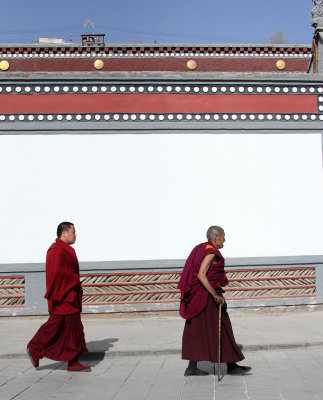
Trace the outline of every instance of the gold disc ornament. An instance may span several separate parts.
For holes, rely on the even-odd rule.
[[[286,66],[286,65],[285,61],[281,60],[278,60],[276,63],[276,65],[277,69],[282,70],[284,70]]]
[[[8,70],[10,65],[8,61],[4,60],[3,59],[0,63],[0,68],[3,72],[4,71]]]
[[[197,65],[197,63],[193,60],[189,60],[187,63],[187,68],[191,70],[192,70],[196,69]]]
[[[104,65],[104,62],[102,60],[98,59],[94,62],[94,67],[98,70],[99,70],[103,69]]]

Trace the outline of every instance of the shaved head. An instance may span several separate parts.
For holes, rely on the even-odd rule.
[[[219,236],[224,232],[223,228],[222,228],[218,226],[212,226],[208,228],[206,235],[209,242],[211,242],[215,237]]]

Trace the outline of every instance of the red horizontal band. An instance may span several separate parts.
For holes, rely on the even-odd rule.
[[[0,289],[9,289],[18,288],[16,289],[21,288],[25,288],[25,285],[1,285],[0,283]]]
[[[116,93],[89,94],[70,93],[66,94],[0,94],[0,112],[5,114],[34,113],[38,114],[77,113],[201,113],[317,113],[317,95],[291,94],[197,94],[158,93],[154,94],[148,93],[128,93],[124,94]]]
[[[134,272],[114,273],[104,273],[86,274],[82,274],[79,276],[84,277],[107,276],[123,276],[146,275],[155,275],[174,274],[181,274],[181,271],[169,271],[154,272],[149,271],[145,272]]]
[[[189,71],[187,67],[187,62],[192,59],[197,63],[196,71],[274,71],[279,74],[282,71],[277,70],[276,62],[282,59],[286,62],[285,72],[290,71],[301,71],[306,72],[310,62],[310,58],[301,58],[279,57],[276,53],[275,57],[256,57],[252,56],[244,57],[239,56],[233,57],[201,57],[197,56],[191,57],[135,57],[119,58],[121,57],[101,58],[104,63],[104,67],[102,71]],[[95,58],[83,58],[72,56],[69,58],[54,58],[50,57],[42,58],[12,58],[9,60],[10,64],[10,71],[69,71],[96,71],[99,77],[101,72],[95,70],[94,65]]]
[[[281,298],[286,298],[311,297],[315,298],[315,295],[311,294],[304,294],[302,295],[286,295],[278,296],[280,295],[274,296],[263,296],[245,297],[227,297],[224,299],[229,300],[247,300],[258,299],[262,299]]]
[[[147,281],[143,282],[139,281],[135,282],[118,282],[98,283],[82,283],[83,288],[84,287],[92,287],[99,286],[97,287],[108,286],[123,286],[150,285],[154,285],[178,283],[178,280],[158,280],[154,281]]]
[[[268,276],[264,277],[258,277],[252,278],[254,277],[242,278],[230,278],[229,280],[230,282],[239,281],[260,281],[265,280],[263,281],[270,280],[278,280],[283,279],[281,280],[309,279],[315,279],[316,277],[315,275],[303,276],[290,276],[286,275],[288,276],[276,276],[272,277]]]
[[[86,296],[99,296],[106,295],[104,296],[121,295],[129,295],[146,294],[150,294],[169,293],[179,293],[179,290],[157,290],[155,291],[134,291],[114,292],[97,292],[91,293],[87,292],[83,292],[83,297]]]
[[[314,284],[312,285],[298,285],[270,286],[247,287],[238,287],[224,288],[225,292],[230,291],[244,291],[259,290],[263,290],[282,289],[288,289],[307,288],[314,288],[317,286]]]
[[[147,303],[162,303],[179,302],[179,300],[175,299],[177,300],[172,299],[174,300],[156,300],[138,301],[129,301],[111,302],[105,302],[95,303],[97,302],[82,303],[83,306],[90,305],[105,305],[124,304],[137,304],[142,303],[140,304]]]
[[[286,271],[305,270],[315,270],[315,267],[289,267],[269,268],[264,268],[244,269],[238,269],[230,270],[232,269],[227,269],[228,268],[227,266],[225,271],[227,273],[235,272],[233,273],[242,272],[246,272],[265,271]]]

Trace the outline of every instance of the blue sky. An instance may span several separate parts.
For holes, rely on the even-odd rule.
[[[0,25],[0,43],[30,43],[39,37],[48,36],[63,38],[67,41],[79,42],[81,33],[86,33],[82,25],[87,18],[94,23],[95,33],[106,33],[106,43],[131,43],[135,42],[150,43],[156,42],[161,43],[267,43],[275,32],[281,30],[286,41],[295,44],[311,44],[313,33],[311,25],[311,11],[314,6],[313,0],[158,0],[50,0],[10,0],[1,2]]]

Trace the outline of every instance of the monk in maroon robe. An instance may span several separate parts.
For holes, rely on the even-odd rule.
[[[75,243],[76,237],[75,228],[73,224],[69,222],[62,222],[57,229],[57,237],[56,242],[51,245],[47,253],[46,262],[46,292],[45,297],[48,302],[48,308],[50,316],[47,322],[41,326],[37,333],[27,345],[27,353],[31,362],[36,369],[39,365],[39,360],[43,357],[49,358],[58,361],[68,361],[67,371],[87,371],[91,370],[90,366],[79,363],[78,359],[80,355],[88,351],[86,346],[83,326],[81,320],[80,314],[82,310],[82,291],[80,279],[78,260],[75,251],[70,245]]]
[[[250,371],[251,367],[241,366],[235,363],[242,360],[244,356],[235,341],[225,299],[221,293],[225,292],[221,289],[229,283],[224,270],[224,259],[219,249],[223,247],[225,236],[224,230],[217,226],[211,226],[207,232],[208,242],[199,244],[193,249],[186,262],[178,287],[181,291],[180,314],[186,320],[183,333],[182,346],[182,358],[190,361],[184,375],[208,375],[208,373],[197,368],[197,361],[210,361],[214,363],[218,363],[219,319],[219,304],[222,304],[221,329],[221,348],[220,361],[227,363],[227,373],[234,375],[244,375]]]

